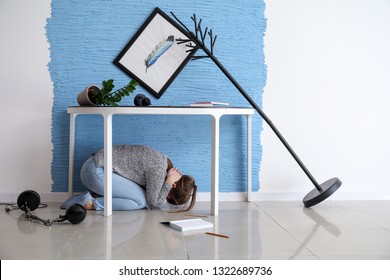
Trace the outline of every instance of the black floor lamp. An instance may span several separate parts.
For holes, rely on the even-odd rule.
[[[270,127],[308,177],[316,188],[309,192],[303,199],[304,207],[310,207],[316,205],[329,197],[343,184],[339,178],[333,178],[328,180],[321,184],[319,184],[306,167],[285,139],[269,118],[240,85],[212,53],[217,36],[213,34],[211,28],[208,32],[207,26],[204,31],[201,26],[202,20],[197,21],[195,13],[191,19],[194,21],[195,33],[191,31],[171,12],[172,16],[179,22],[188,33],[187,35],[189,39],[177,39],[178,44],[186,44],[190,49],[187,51],[191,51],[194,49],[202,49],[206,55],[200,56],[193,56],[192,59],[210,58],[226,76],[230,81],[260,115],[263,119]],[[206,48],[205,41],[207,34],[210,39],[210,49]]]

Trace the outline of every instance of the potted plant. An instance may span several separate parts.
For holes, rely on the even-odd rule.
[[[95,85],[88,86],[85,90],[78,95],[77,99],[78,103],[82,106],[101,106],[99,105],[108,106],[118,106],[118,104],[125,96],[129,96],[135,90],[138,85],[138,81],[132,80],[126,85],[119,89],[112,91],[115,87],[113,78],[102,82],[102,87],[100,88]]]

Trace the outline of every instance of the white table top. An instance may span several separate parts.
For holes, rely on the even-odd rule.
[[[176,114],[189,115],[251,115],[255,113],[255,111],[253,108],[241,107],[201,107],[179,106],[152,106],[146,107],[124,106],[118,106],[114,107],[110,106],[70,106],[67,110],[68,113],[79,114],[159,114],[176,115]]]

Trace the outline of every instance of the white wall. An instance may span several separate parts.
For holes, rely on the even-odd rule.
[[[49,192],[51,188],[51,176],[50,172],[51,164],[51,112],[53,96],[52,85],[47,67],[49,60],[49,47],[45,33],[46,18],[50,16],[50,0],[31,1],[25,0],[0,0],[0,58],[1,64],[0,73],[1,101],[2,105],[0,111],[1,130],[0,145],[0,193],[4,198],[0,200],[11,200],[5,193],[14,193],[18,194],[25,189],[33,189],[39,192]]]
[[[390,100],[390,1],[386,0],[365,1],[361,0],[293,0],[274,0],[266,2],[267,29],[265,39],[265,55],[268,68],[268,77],[263,99],[265,111],[282,132],[293,148],[320,183],[332,177],[339,177],[343,182],[342,188],[334,195],[339,197],[348,198],[352,191],[360,198],[376,196],[389,198],[390,184],[388,179],[390,150],[390,112],[389,108]],[[261,192],[264,194],[276,192],[304,192],[314,187],[266,125],[261,139],[264,145],[264,152],[261,176]]]
[[[268,70],[268,77],[263,100],[264,110],[279,129],[319,182],[338,175],[343,182],[343,187],[334,195],[343,198],[365,198],[380,197],[389,193],[389,184],[387,176],[390,137],[388,121],[390,117],[387,108],[390,103],[390,32],[390,0],[363,1],[359,0],[274,0],[266,2],[266,16],[268,20],[265,41],[265,53]],[[0,111],[1,130],[0,147],[0,202],[15,199],[20,192],[31,187],[41,193],[49,193],[51,186],[51,113],[53,90],[47,66],[50,58],[49,48],[45,34],[46,17],[50,17],[50,0],[0,0],[1,67],[0,72],[1,95],[3,105]],[[289,198],[301,198],[301,194],[310,190],[313,186],[265,123],[262,135],[263,150],[260,197]]]

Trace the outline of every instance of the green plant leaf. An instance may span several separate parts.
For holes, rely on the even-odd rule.
[[[126,94],[126,90],[122,89],[118,92],[121,97],[124,97]]]
[[[101,90],[102,90],[103,93],[110,93],[113,89],[116,86],[113,84],[114,80],[112,79],[108,79],[110,80],[104,81],[102,82],[102,86],[103,86]]]
[[[106,85],[113,85],[114,80],[112,79],[110,79],[104,82],[106,82]]]
[[[128,92],[132,93],[135,89],[135,87],[131,85],[129,85],[125,87],[125,90]]]
[[[113,102],[119,102],[123,99],[122,98],[120,95],[116,95],[113,100],[115,101]]]

